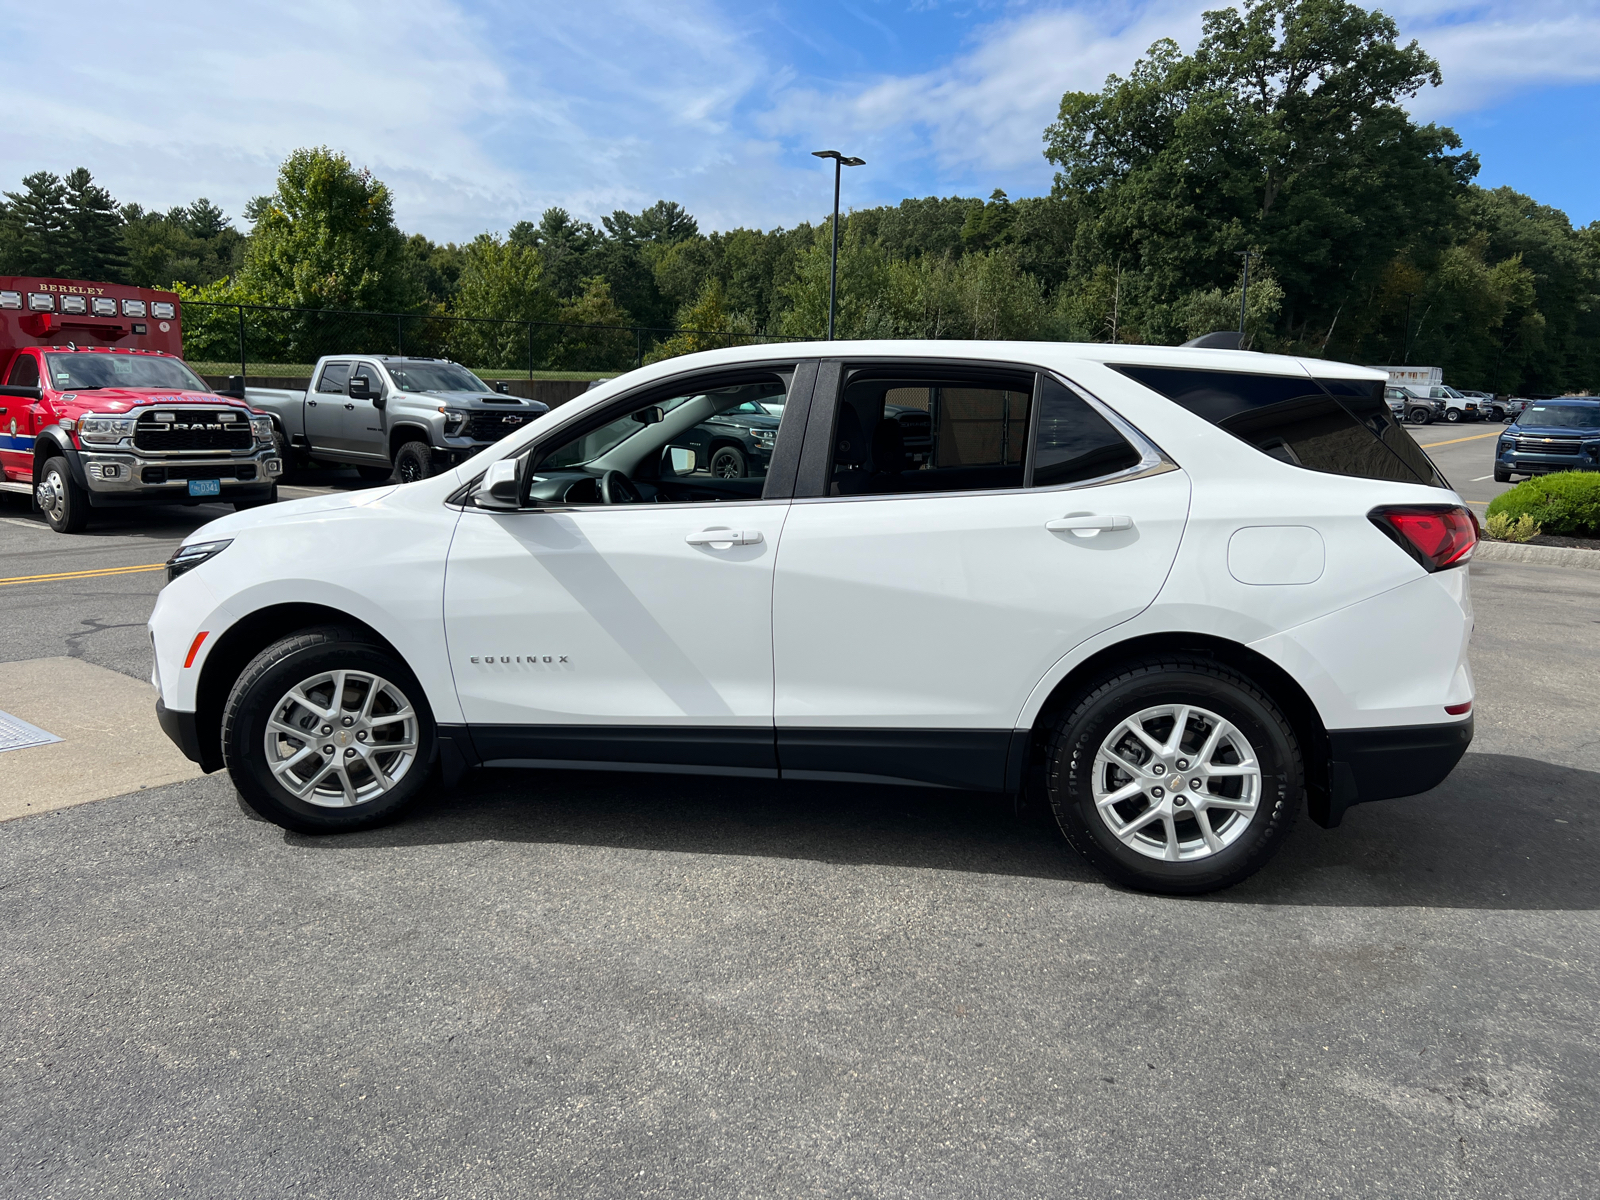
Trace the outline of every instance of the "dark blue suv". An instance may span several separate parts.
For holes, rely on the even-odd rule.
[[[1584,396],[1534,401],[1529,404],[1500,436],[1497,445],[1493,476],[1496,482],[1511,482],[1513,475],[1535,475],[1568,470],[1600,470],[1600,397]]]

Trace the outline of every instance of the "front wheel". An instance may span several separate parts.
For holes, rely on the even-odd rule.
[[[56,456],[48,459],[35,486],[35,500],[51,528],[58,533],[74,533],[82,531],[88,524],[90,505],[87,491],[73,480],[65,457]]]
[[[1120,884],[1166,894],[1199,894],[1230,886],[1252,875],[1282,847],[1304,801],[1304,769],[1295,733],[1272,700],[1242,676],[1209,661],[1174,658],[1131,663],[1094,687],[1059,722],[1047,752],[1047,785],[1055,816],[1068,841],[1096,868]]]
[[[403,444],[394,459],[393,475],[401,483],[410,483],[426,479],[434,475],[434,467],[432,450],[425,442],[412,441]]]
[[[333,833],[367,828],[392,819],[427,786],[435,739],[434,721],[419,682],[407,666],[387,650],[369,643],[358,631],[331,626],[306,630],[281,639],[256,656],[234,684],[223,718],[222,743],[224,761],[240,795],[262,817],[296,833]]]
[[[722,479],[743,478],[747,473],[747,464],[744,454],[737,447],[724,445],[716,449],[712,455],[709,465],[709,472],[713,477]]]
[[[1410,423],[1422,425],[1430,423],[1432,416],[1431,410],[1420,408],[1413,408],[1408,415]]]
[[[1501,468],[1497,466],[1493,470],[1493,481],[1499,483],[1508,483],[1512,481],[1511,473],[1507,470]]]
[[[1461,410],[1453,408],[1448,408],[1444,414],[1444,419],[1449,423],[1459,423],[1462,418]]]

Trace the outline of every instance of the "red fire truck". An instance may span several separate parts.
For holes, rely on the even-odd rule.
[[[215,394],[181,359],[180,299],[171,292],[78,280],[0,276],[0,491],[31,495],[53,529],[68,533],[83,530],[94,510],[132,505],[225,502],[244,508],[274,502],[283,464],[273,445],[271,418],[253,411],[241,398]]]

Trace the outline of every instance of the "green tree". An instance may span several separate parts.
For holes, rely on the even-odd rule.
[[[452,311],[454,316],[474,319],[455,326],[450,337],[453,356],[475,367],[500,369],[530,366],[530,349],[534,361],[540,361],[552,340],[552,332],[537,323],[553,321],[558,301],[543,284],[543,269],[539,251],[533,247],[513,244],[486,233],[478,236],[465,248]]]
[[[122,217],[117,203],[106,189],[95,184],[89,171],[79,166],[64,178],[66,252],[63,264],[65,272],[75,278],[98,280],[124,280],[127,263],[121,240]]]
[[[408,308],[419,298],[409,290],[403,236],[394,223],[392,198],[388,188],[365,169],[354,168],[347,158],[324,147],[295,150],[281,166],[275,192],[252,210],[256,215],[239,280],[250,292],[272,297],[276,303],[308,309],[326,308],[394,312]]]
[[[604,279],[597,276],[585,281],[581,292],[574,300],[561,304],[556,319],[571,327],[560,330],[561,337],[549,358],[554,367],[567,370],[625,370],[632,366],[637,353],[637,343],[626,312],[617,306]]]
[[[3,273],[42,276],[61,276],[67,274],[71,257],[66,186],[57,175],[40,170],[24,177],[21,192],[4,192],[5,204],[0,216],[0,254],[4,254]]]
[[[1150,328],[1169,334],[1182,324],[1174,307],[1196,289],[1227,286],[1236,268],[1234,250],[1257,247],[1285,291],[1276,342],[1290,349],[1323,345],[1340,309],[1369,294],[1394,254],[1447,235],[1477,162],[1451,130],[1413,123],[1401,102],[1440,80],[1438,67],[1414,42],[1401,47],[1393,20],[1341,0],[1247,0],[1242,8],[1207,12],[1200,46],[1187,56],[1170,40],[1156,43],[1125,79],[1111,75],[1101,93],[1068,93],[1046,135],[1046,157],[1058,165],[1057,193],[1079,200],[1102,264],[1122,259],[1125,271],[1149,276],[1148,303],[1164,309],[1140,314]]]

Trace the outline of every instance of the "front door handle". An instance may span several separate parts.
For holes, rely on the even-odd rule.
[[[346,403],[344,406],[346,410],[353,411],[355,407],[353,403]]]
[[[764,539],[761,531],[747,530],[734,530],[723,528],[703,530],[686,535],[685,541],[688,545],[722,547],[736,545],[750,545],[762,543]]]
[[[1045,528],[1051,532],[1068,532],[1080,537],[1095,537],[1101,532],[1120,531],[1131,529],[1134,523],[1131,517],[1126,515],[1076,515],[1046,521]]]

